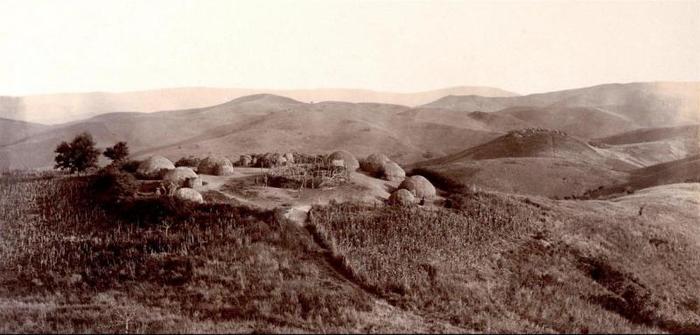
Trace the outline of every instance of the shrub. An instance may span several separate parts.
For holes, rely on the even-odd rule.
[[[141,162],[137,160],[125,160],[127,161],[122,161],[117,164],[122,171],[133,174],[136,173],[139,166]]]
[[[190,156],[180,158],[179,160],[175,162],[175,166],[178,167],[198,167],[201,161],[201,159],[190,155]]]
[[[139,183],[133,175],[120,169],[117,166],[111,165],[98,172],[90,185],[91,192],[102,201],[109,202],[115,202],[132,196],[137,192]]]
[[[126,142],[120,141],[113,146],[108,148],[104,151],[103,155],[113,161],[120,161],[126,158],[129,154],[129,149]]]

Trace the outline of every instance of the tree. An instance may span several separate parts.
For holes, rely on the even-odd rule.
[[[68,170],[72,173],[85,171],[89,168],[97,166],[97,161],[100,151],[95,148],[95,143],[92,137],[88,132],[84,132],[73,139],[71,143],[63,142],[59,144],[55,151],[56,155],[55,160],[55,168],[63,170]]]
[[[104,153],[104,157],[105,156],[113,161],[117,162],[121,161],[129,155],[129,149],[126,142],[120,141],[112,147],[105,149]]]

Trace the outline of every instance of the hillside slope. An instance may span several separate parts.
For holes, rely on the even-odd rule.
[[[618,145],[649,142],[661,141],[679,137],[691,139],[700,140],[700,125],[685,125],[687,126],[647,128],[639,129],[627,132],[623,132],[612,136],[598,139],[597,141],[603,143],[613,145]]]
[[[594,145],[605,148],[606,152],[620,159],[642,167],[673,161],[700,154],[700,125],[690,125],[686,126],[651,128],[645,128],[591,141]]]
[[[588,198],[605,198],[634,192],[638,190],[665,185],[681,183],[700,182],[700,154],[680,159],[641,168],[631,171],[628,177],[621,181],[615,184],[589,190],[582,195]]]
[[[156,153],[175,159],[185,156],[225,155],[236,161],[241,153],[295,151],[313,153],[326,153],[341,149],[349,150],[360,157],[377,151],[386,153],[400,162],[411,162],[444,155],[457,151],[466,145],[477,145],[497,137],[500,133],[482,129],[471,129],[429,122],[416,122],[405,114],[411,108],[397,105],[366,103],[328,102],[310,104],[275,95],[260,94],[239,98],[213,107],[152,113],[113,113],[100,115],[87,120],[53,127],[21,142],[0,147],[1,168],[6,169],[44,167],[52,165],[53,151],[57,144],[83,131],[91,132],[100,148],[122,140],[129,142],[134,158]]]
[[[537,197],[524,197],[487,192],[453,195],[450,199],[451,209],[423,210],[419,208],[388,208],[342,204],[314,209],[313,225],[325,241],[330,241],[342,261],[361,283],[379,292],[381,296],[401,306],[407,306],[425,316],[484,333],[609,333],[693,333],[700,330],[697,292],[700,288],[700,244],[699,207],[700,183],[669,185],[645,190],[636,194],[608,201],[559,201]],[[644,213],[637,214],[643,205]]]
[[[88,132],[92,134],[99,148],[103,148],[119,141],[127,141],[133,153],[152,147],[195,138],[199,136],[214,136],[222,126],[241,128],[270,113],[287,110],[303,104],[292,99],[268,95],[258,95],[241,98],[219,105],[207,108],[155,113],[113,113],[100,115],[86,120],[52,127],[20,142],[10,145],[0,146],[0,169],[34,168],[52,166],[53,151],[58,144],[82,132]]]
[[[412,108],[400,105],[372,103],[328,102],[309,103],[271,94],[260,94],[245,96],[215,106],[148,113],[106,113],[84,120],[42,128],[28,136],[22,127],[12,128],[2,136],[13,140],[0,144],[0,168],[32,168],[52,166],[52,152],[56,145],[82,131],[93,132],[99,145],[105,146],[121,140],[127,141],[137,157],[160,152],[174,159],[187,155],[226,155],[235,160],[240,154],[253,152],[300,151],[319,153],[345,149],[362,156],[379,151],[404,164],[450,155],[492,140],[510,131],[525,128],[543,128],[563,130],[579,142],[558,142],[558,137],[541,138],[538,156],[565,158],[569,154],[598,164],[602,161],[623,161],[628,165],[640,167],[682,158],[698,151],[692,126],[665,132],[675,135],[650,142],[610,145],[594,148],[585,143],[587,139],[607,138],[612,142],[620,132],[635,131],[661,118],[669,122],[686,122],[699,113],[685,113],[682,102],[692,102],[692,83],[649,83],[645,84],[604,85],[588,88],[521,97],[451,97],[458,101],[478,99],[501,109],[494,112],[464,110],[448,105]],[[493,147],[483,151],[516,150],[502,157],[530,155],[525,148],[510,148],[519,144],[502,142],[505,148]],[[522,103],[542,106],[508,106]],[[641,131],[636,136],[661,136],[645,134]]]
[[[47,126],[36,123],[27,122],[0,118],[0,146],[16,142],[26,138],[49,128]]]
[[[520,130],[511,131],[505,135],[484,144],[464,150],[454,154],[432,160],[416,163],[415,166],[421,166],[451,163],[466,160],[481,160],[503,158],[532,157],[545,157],[583,161],[624,168],[631,168],[622,162],[608,159],[596,149],[584,142],[561,131],[538,128],[528,128]]]
[[[471,185],[511,193],[542,195],[552,197],[565,197],[577,194],[602,185],[611,185],[624,181],[635,166],[606,154],[603,149],[595,148],[580,140],[559,131],[540,129],[526,129],[512,132],[486,143],[446,156],[417,163],[410,166],[414,173],[425,174],[440,179],[446,178],[454,183],[470,186]]]

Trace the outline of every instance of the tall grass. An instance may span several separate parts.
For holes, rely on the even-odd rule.
[[[224,205],[205,205],[186,208],[151,202],[140,204],[136,202],[119,207],[103,206],[92,191],[94,177],[21,181],[1,179],[0,195],[0,331],[125,331],[126,325],[116,312],[129,314],[130,330],[149,331],[217,330],[216,325],[246,324],[250,327],[276,327],[280,329],[348,329],[358,322],[354,316],[371,308],[368,295],[349,286],[339,285],[329,288],[324,285],[330,275],[322,258],[312,256],[323,253],[300,227],[277,222],[271,213]],[[23,319],[35,317],[38,309],[44,316],[38,324],[27,324]],[[23,305],[35,306],[28,309],[18,308]],[[105,324],[111,324],[110,328],[98,328]]]
[[[404,308],[415,309],[425,312],[428,316],[445,320],[459,326],[477,330],[495,330],[488,324],[503,321],[493,315],[500,313],[489,300],[487,291],[465,289],[469,282],[477,280],[478,269],[484,264],[484,259],[507,246],[513,246],[539,229],[542,223],[538,218],[540,209],[514,201],[509,202],[499,198],[484,194],[453,198],[455,209],[443,209],[427,210],[415,207],[379,207],[351,204],[340,204],[312,209],[312,224],[317,233],[335,253],[341,264],[364,285],[395,304]],[[511,208],[507,212],[501,208]]]
[[[504,332],[648,332],[660,331],[685,332],[697,329],[687,311],[682,314],[672,314],[685,309],[681,292],[670,304],[642,282],[651,282],[650,277],[639,277],[605,255],[594,255],[571,245],[561,227],[564,219],[576,228],[585,219],[551,208],[557,204],[545,199],[534,199],[479,192],[454,194],[448,200],[452,208],[429,209],[341,204],[313,208],[311,212],[311,229],[333,252],[336,264],[350,277],[366,288],[400,307],[412,310],[427,318],[444,321],[473,331]],[[670,306],[665,312],[655,312],[655,308],[666,304]],[[634,273],[646,275],[644,267],[636,267]]]

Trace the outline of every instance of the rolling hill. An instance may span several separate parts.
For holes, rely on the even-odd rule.
[[[128,141],[135,158],[155,153],[162,154],[174,159],[189,155],[226,155],[235,160],[241,154],[255,152],[273,152],[296,151],[312,153],[325,153],[343,148],[361,156],[378,151],[387,153],[400,162],[408,162],[441,156],[457,151],[464,146],[477,145],[497,137],[500,133],[479,129],[470,129],[423,121],[416,122],[402,113],[411,109],[398,105],[366,103],[328,102],[310,104],[275,95],[261,94],[239,98],[213,107],[151,113],[112,113],[100,115],[84,121],[54,126],[23,141],[10,145],[0,146],[1,169],[47,167],[52,165],[53,151],[57,144],[83,131],[91,132],[100,148],[122,140]]]
[[[651,142],[663,140],[667,140],[677,138],[700,139],[700,125],[688,125],[686,126],[669,127],[647,128],[634,130],[599,139],[597,140],[602,143],[614,145],[619,145]]]
[[[679,183],[700,182],[700,154],[673,161],[662,163],[633,170],[626,179],[616,184],[606,186],[590,190],[583,194],[588,197],[595,198],[614,196],[621,194],[630,193],[642,189],[659,186]]]
[[[568,135],[561,131],[538,128],[529,128],[520,130],[512,131],[507,134],[487,143],[443,157],[418,163],[415,166],[421,166],[452,163],[463,160],[481,160],[505,158],[531,157],[536,158],[555,158],[582,161],[622,168],[631,168],[620,161],[609,159],[598,150],[579,139]]]
[[[41,124],[7,119],[0,118],[0,146],[16,142],[26,138],[49,128],[49,127]]]
[[[604,147],[618,158],[643,167],[681,159],[698,154],[700,154],[700,125],[690,125],[686,126],[651,128],[645,128],[623,133],[608,137],[594,140],[591,143]]]
[[[135,112],[149,112],[198,108],[220,104],[240,97],[264,93],[285,96],[304,102],[333,101],[386,103],[413,106],[427,103],[448,95],[455,94],[462,95],[475,94],[483,96],[512,96],[516,94],[495,88],[462,86],[437,90],[412,93],[400,93],[353,89],[317,89],[295,90],[250,89],[191,87],[115,93],[101,92],[35,95],[16,97],[0,96],[0,117],[12,119],[55,124],[79,120],[105,113],[130,111]]]
[[[624,193],[628,190],[634,190],[668,184],[700,180],[700,143],[697,136],[698,126],[647,129],[623,133],[609,138],[600,139],[591,145],[582,140],[559,131],[550,131],[542,129],[530,129],[514,131],[489,142],[446,156],[417,163],[411,166],[414,173],[424,174],[453,183],[476,186],[504,192],[560,197],[575,196],[597,197]],[[606,143],[620,143],[615,145]]]
[[[578,138],[570,136],[560,131],[541,129],[525,129],[510,132],[489,142],[446,156],[417,163],[411,166],[414,173],[424,174],[450,180],[463,185],[473,185],[503,192],[542,195],[552,197],[566,197],[603,185],[611,185],[623,181],[635,166],[607,155],[602,149],[594,148]]]
[[[610,117],[629,121],[632,126],[638,127],[658,127],[700,122],[700,82],[652,82],[648,83],[608,84],[584,88],[511,97],[487,97],[471,95],[463,96],[454,95],[448,96],[425,105],[422,107],[447,109],[470,112],[476,111],[489,112],[495,112],[514,107],[526,107],[538,109],[563,109],[583,107],[597,109],[606,113]],[[578,121],[585,121],[582,117]]]
[[[637,168],[682,158],[698,151],[692,127],[678,126],[664,130],[641,130],[654,119],[646,117],[643,107],[637,116],[630,114],[640,104],[632,98],[638,97],[644,101],[663,105],[658,113],[672,122],[688,122],[696,116],[672,101],[691,101],[692,92],[681,88],[696,87],[689,83],[642,84],[616,84],[520,97],[498,97],[450,96],[427,105],[415,108],[394,104],[329,101],[310,103],[272,94],[257,94],[240,97],[214,106],[145,113],[135,112],[114,112],[97,115],[84,120],[49,126],[5,126],[0,144],[0,169],[48,167],[52,165],[53,150],[58,143],[84,131],[92,132],[101,148],[123,139],[128,142],[136,158],[155,153],[163,154],[174,159],[188,155],[226,155],[235,160],[240,154],[255,152],[293,151],[321,153],[344,149],[361,156],[382,151],[403,165],[441,157],[463,154],[465,159],[476,160],[522,157],[549,158],[624,170],[631,166]],[[572,136],[549,136],[529,137],[526,144],[512,137],[482,148],[480,153],[464,150],[484,144],[512,131],[526,128],[542,128],[562,130]],[[476,100],[487,103],[482,111],[463,110],[444,101],[466,102]],[[623,143],[623,138],[645,137],[650,140],[637,143]],[[185,89],[182,95],[170,102],[189,101]],[[162,98],[167,101],[170,94],[179,91],[163,90]],[[586,143],[589,139],[603,146],[592,147]],[[8,103],[19,104],[17,99],[3,99]],[[671,115],[685,116],[674,121]],[[679,93],[674,99],[669,91]]]

